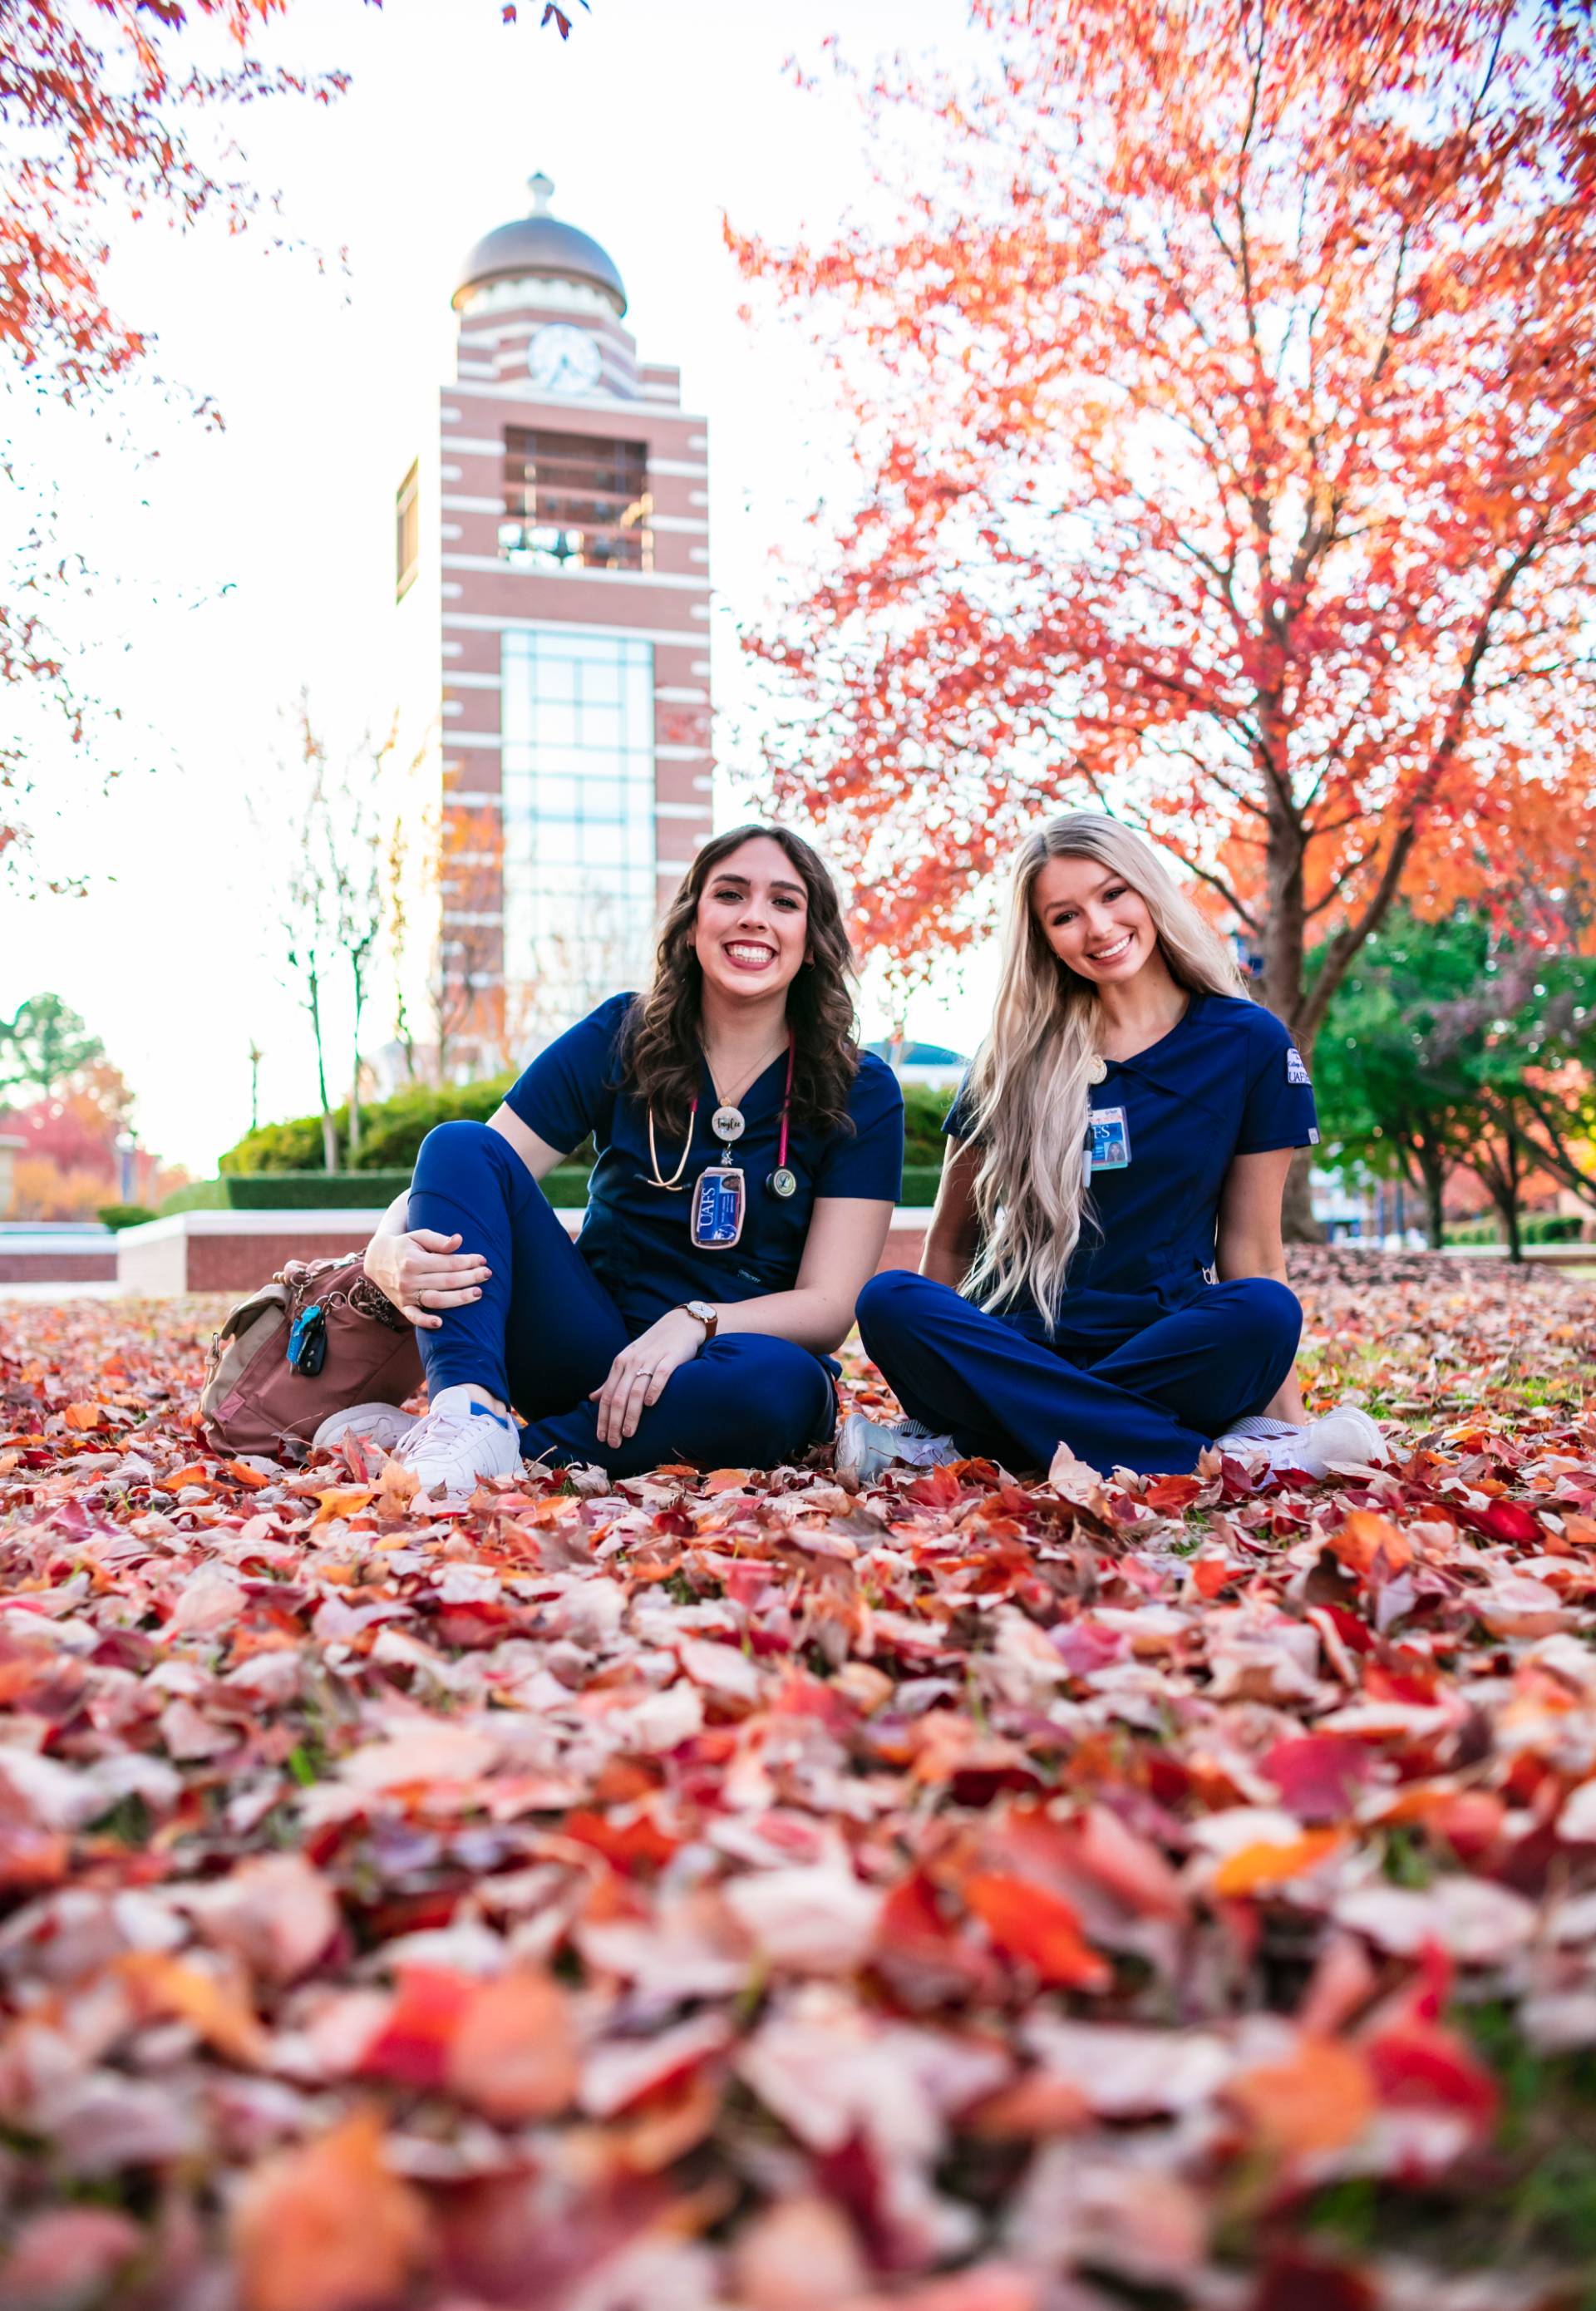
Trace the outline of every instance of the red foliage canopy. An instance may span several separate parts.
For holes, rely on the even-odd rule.
[[[39,388],[73,402],[112,390],[150,349],[148,336],[112,309],[104,283],[109,215],[159,216],[185,228],[207,213],[220,213],[236,231],[259,205],[260,192],[242,179],[219,177],[190,141],[187,125],[199,110],[291,92],[327,102],[348,84],[344,72],[310,76],[263,62],[251,48],[271,18],[286,13],[291,0],[0,0],[0,345]],[[74,559],[32,540],[34,552],[13,601],[0,600],[0,683],[54,686],[74,742],[83,739],[83,717],[43,611],[51,589],[70,575]],[[27,786],[22,748],[0,743],[0,856],[22,838],[5,805]],[[206,31],[224,35],[220,61],[207,61]],[[569,13],[549,5],[542,20],[569,32]]]
[[[840,519],[823,509],[815,565],[753,646],[789,683],[796,708],[772,750],[781,798],[817,810],[859,876],[869,931],[905,963],[972,935],[980,882],[1043,811],[1102,798],[1173,847],[1258,940],[1269,1001],[1310,1039],[1336,984],[1400,889],[1425,905],[1569,854],[1593,783],[1587,589],[1596,571],[1596,224],[1592,9],[1523,10],[1504,0],[975,0],[990,66],[972,88],[894,65],[859,92],[901,203],[896,227],[782,251],[732,231],[742,269],[796,309],[833,360],[856,432],[857,491]],[[1304,954],[1329,935],[1329,964],[1306,991]]]

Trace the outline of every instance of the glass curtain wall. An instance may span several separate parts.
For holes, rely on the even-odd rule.
[[[640,985],[647,976],[653,941],[656,882],[653,649],[648,642],[565,628],[506,630],[501,652],[505,1024],[512,1049],[546,1040],[614,991]]]

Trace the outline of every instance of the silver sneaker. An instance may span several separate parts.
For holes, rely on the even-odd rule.
[[[860,1413],[853,1412],[843,1422],[837,1437],[833,1464],[838,1474],[850,1474],[860,1482],[870,1482],[894,1461],[924,1468],[944,1464],[960,1457],[951,1436],[933,1434],[921,1424],[909,1419],[892,1424],[872,1422]]]

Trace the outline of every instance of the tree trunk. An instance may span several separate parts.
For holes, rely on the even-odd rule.
[[[1262,935],[1263,969],[1260,990],[1264,1000],[1292,1033],[1305,1066],[1312,1068],[1312,1034],[1299,1029],[1304,1008],[1306,923],[1301,829],[1277,797],[1270,806],[1267,867],[1268,910]],[[1282,1207],[1282,1234],[1286,1243],[1323,1243],[1326,1232],[1312,1212],[1310,1173],[1313,1150],[1299,1151],[1288,1173]]]
[[[1496,1199],[1498,1211],[1503,1221],[1507,1243],[1507,1254],[1510,1264],[1523,1264],[1523,1254],[1520,1225],[1517,1192],[1510,1190]]]
[[[1444,1233],[1443,1201],[1445,1170],[1434,1148],[1422,1147],[1416,1150],[1424,1188],[1426,1210],[1426,1231],[1431,1250],[1440,1251],[1443,1247]]]
[[[1326,1241],[1326,1230],[1312,1211],[1310,1169],[1313,1150],[1305,1149],[1298,1151],[1288,1173],[1282,1204],[1282,1235],[1286,1243],[1319,1243]]]
[[[311,1017],[317,1058],[324,1161],[324,1169],[331,1173],[339,1171],[338,1144],[336,1127],[330,1109],[327,1094],[324,1040],[319,1002],[319,974],[314,970],[308,973],[309,991],[308,1007]]]
[[[363,991],[357,978],[355,986],[352,1071],[348,1098],[347,1154],[350,1170],[358,1169],[361,1146],[360,1028],[363,998]]]
[[[1490,1163],[1488,1169],[1479,1166],[1474,1167],[1488,1190],[1505,1231],[1509,1264],[1522,1264],[1523,1257],[1519,1213],[1522,1176],[1521,1150],[1516,1138],[1510,1129],[1504,1135],[1502,1158]]]

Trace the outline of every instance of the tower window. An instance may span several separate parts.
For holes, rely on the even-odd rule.
[[[503,519],[500,527],[500,554],[513,566],[550,570],[581,568],[649,571],[653,567],[646,445],[532,429],[507,429]]]
[[[419,563],[420,526],[418,462],[413,462],[396,494],[396,600],[402,599],[417,575]]]

